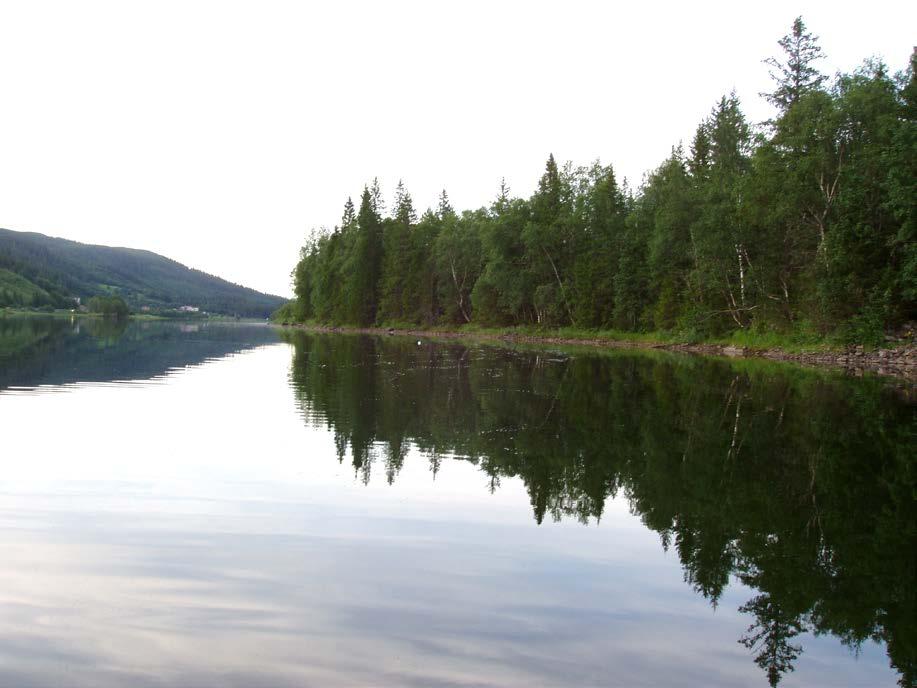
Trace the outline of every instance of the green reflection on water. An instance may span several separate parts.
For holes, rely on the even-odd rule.
[[[26,317],[0,317],[0,392],[10,387],[36,387],[40,385],[64,385],[81,382],[99,382],[152,379],[172,370],[195,365],[233,353],[278,341],[276,330],[265,326],[212,323],[183,323],[163,321],[131,321],[96,318]]]
[[[733,575],[757,592],[741,609],[751,620],[742,642],[774,686],[803,652],[795,638],[804,631],[834,635],[853,650],[869,640],[882,641],[904,687],[917,683],[917,506],[917,474],[914,391],[874,378],[858,379],[756,361],[736,362],[662,354],[626,353],[567,355],[544,351],[424,343],[403,339],[292,333],[283,335],[294,347],[291,377],[297,404],[308,423],[332,428],[341,462],[348,458],[366,483],[380,464],[387,481],[395,481],[410,446],[416,446],[427,456],[434,475],[445,456],[457,456],[479,466],[490,489],[497,489],[502,478],[521,478],[529,494],[535,520],[575,518],[585,523],[601,517],[607,498],[622,494],[646,526],[659,533],[663,547],[677,551],[687,583],[716,606]]]

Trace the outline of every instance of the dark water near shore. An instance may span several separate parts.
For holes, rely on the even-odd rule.
[[[0,686],[330,686],[336,685],[659,686],[914,686],[917,679],[917,405],[907,384],[752,361],[725,361],[656,353],[531,349],[282,331],[258,325],[6,318],[0,329]]]

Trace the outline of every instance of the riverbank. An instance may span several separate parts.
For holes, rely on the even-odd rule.
[[[867,372],[906,379],[917,382],[917,347],[911,337],[894,337],[889,347],[872,349],[862,346],[834,347],[826,344],[796,345],[791,347],[739,345],[733,342],[692,343],[681,341],[671,335],[606,332],[597,333],[593,336],[571,335],[564,331],[548,332],[536,332],[511,329],[463,329],[355,327],[331,326],[307,324],[283,325],[315,332],[356,333],[375,335],[411,336],[441,339],[462,339],[498,341],[510,344],[535,344],[573,346],[590,346],[602,348],[663,350],[698,355],[738,358],[756,358],[797,363],[801,365],[840,368],[855,376]]]

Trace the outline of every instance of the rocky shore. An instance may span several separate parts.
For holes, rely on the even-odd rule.
[[[892,338],[889,348],[867,349],[863,346],[855,346],[840,350],[831,350],[792,352],[777,348],[762,349],[716,344],[662,344],[642,341],[616,340],[600,338],[575,338],[504,333],[471,332],[410,329],[359,328],[297,325],[295,327],[320,332],[344,332],[383,335],[414,336],[441,339],[472,339],[520,343],[585,346],[621,349],[649,349],[674,351],[698,355],[719,356],[734,358],[757,358],[798,363],[802,365],[840,368],[853,375],[862,375],[867,372],[917,382],[917,348],[910,338]]]
[[[867,350],[862,346],[851,347],[845,350],[833,351],[789,352],[781,349],[757,349],[718,345],[683,345],[676,344],[657,347],[667,349],[707,355],[718,355],[730,357],[759,358],[781,361],[786,361],[815,366],[826,366],[844,369],[855,375],[861,375],[865,372],[917,381],[917,347],[905,345],[894,348]]]

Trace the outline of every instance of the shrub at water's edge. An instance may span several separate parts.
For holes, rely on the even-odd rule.
[[[121,319],[127,318],[130,314],[129,308],[126,302],[119,297],[115,296],[105,297],[97,296],[90,299],[87,305],[89,312],[100,314],[104,317],[110,318]]]

